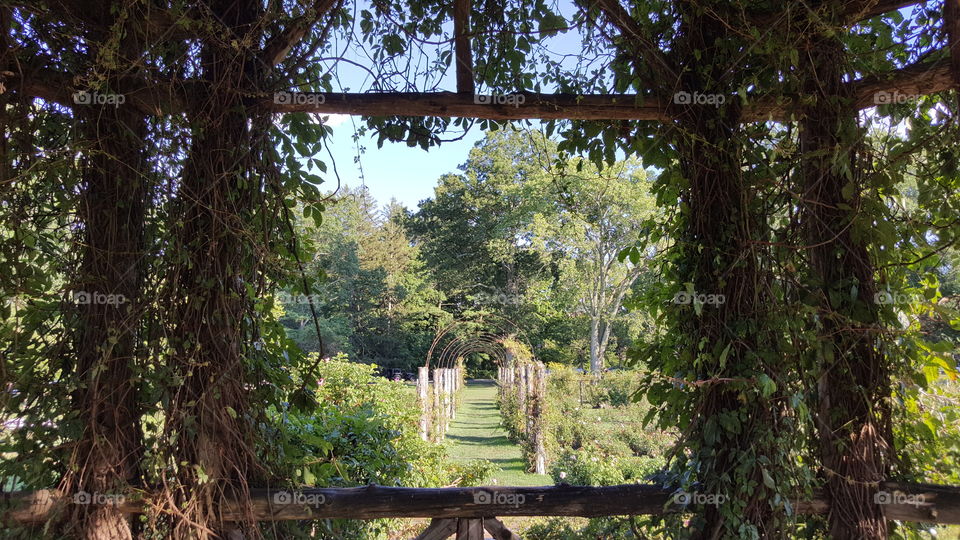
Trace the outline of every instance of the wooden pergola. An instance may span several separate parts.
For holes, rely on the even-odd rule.
[[[485,529],[498,539],[518,539],[496,518],[506,516],[577,516],[656,515],[686,511],[672,500],[675,494],[658,486],[633,484],[604,487],[555,486],[551,487],[401,488],[374,486],[355,488],[319,488],[302,490],[304,494],[322,496],[324,503],[318,506],[291,504],[277,506],[272,490],[253,491],[251,501],[225,501],[222,506],[224,521],[241,521],[251,506],[256,519],[265,521],[326,519],[433,518],[432,523],[418,539],[433,540],[453,536],[466,540],[483,539]],[[261,112],[339,114],[379,117],[455,117],[508,121],[525,119],[672,122],[676,114],[672,96],[655,89],[643,94],[570,95],[520,92],[523,103],[495,104],[488,94],[477,95],[470,44],[470,0],[453,0],[457,92],[409,93],[291,93],[290,103],[278,103],[273,92],[248,96]],[[949,43],[944,60],[912,64],[881,76],[869,76],[847,83],[858,110],[875,106],[881,92],[915,96],[929,95],[960,86],[960,9],[956,0],[947,0],[944,17]],[[960,525],[960,487],[885,482],[878,487],[914,502],[883,505],[884,515],[891,520]],[[187,112],[198,98],[190,83],[131,79],[126,102],[144,114],[157,116]],[[37,57],[34,64],[24,63],[20,72],[0,72],[5,88],[67,106],[73,105],[70,76],[49,69],[50,62]],[[4,523],[42,523],[69,502],[52,490],[4,493]],[[742,122],[789,121],[804,114],[800,95],[748,95],[731,97],[743,101]],[[278,64],[306,34],[313,22],[338,4],[333,0],[317,0],[309,17],[305,16],[269,41],[261,60],[269,67]],[[622,34],[633,38],[638,51],[655,64],[662,64],[662,51],[644,39],[635,22],[616,0],[594,0],[594,4]],[[845,3],[845,16],[850,24],[923,1],[919,0],[853,0]],[[161,15],[145,22],[144,30],[148,35],[174,37],[186,27]],[[793,506],[800,515],[825,514],[830,502],[819,494],[811,500],[796,500]],[[751,13],[757,24],[776,25],[785,17],[781,12]],[[476,503],[488,494],[494,502],[508,496],[523,495],[524,504]],[[131,499],[120,505],[122,513],[143,513],[146,503]],[[814,8],[828,0],[813,1]]]

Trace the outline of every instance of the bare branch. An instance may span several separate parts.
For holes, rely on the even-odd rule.
[[[925,3],[926,0],[849,0],[842,6],[840,16],[848,24],[852,24],[896,10],[913,5]],[[790,20],[789,10],[794,9],[806,11],[815,11],[833,2],[825,0],[819,0],[814,2],[804,3],[788,3],[786,8],[774,12],[756,13],[751,16],[752,23],[759,27],[766,27]]]
[[[334,8],[340,0],[316,0],[313,6],[305,13],[292,21],[288,27],[267,42],[261,55],[261,60],[268,66],[274,66],[280,63],[308,32],[313,25]]]
[[[656,44],[652,40],[636,20],[620,5],[619,0],[591,0],[591,5],[598,8],[605,16],[620,32],[622,37],[627,39],[628,46],[635,46],[638,58],[650,64],[656,72],[657,81],[648,81],[648,84],[670,85],[678,79],[678,75],[667,58]]]

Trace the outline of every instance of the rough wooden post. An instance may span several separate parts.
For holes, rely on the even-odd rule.
[[[456,536],[456,540],[484,540],[484,534],[483,519],[467,519],[461,518],[458,521]]]
[[[449,427],[449,411],[448,398],[449,400],[448,386],[449,374],[447,368],[444,368],[440,370],[441,372],[441,383],[440,387],[441,397],[441,406],[443,413],[443,429],[444,439]]]
[[[518,412],[521,416],[521,421],[524,428],[524,434],[528,433],[526,429],[527,425],[526,421],[527,417],[527,385],[526,381],[527,375],[526,365],[522,365],[517,367],[517,384],[518,406]]]
[[[531,440],[534,451],[534,472],[537,474],[546,474],[546,461],[545,438],[546,429],[545,424],[546,389],[546,370],[544,365],[538,362],[535,369],[532,415],[532,431]]]
[[[431,402],[429,394],[429,367],[418,367],[418,375],[416,388],[421,414],[419,426],[420,437],[424,440],[429,440],[430,417],[431,411]]]
[[[447,377],[446,381],[447,387],[447,407],[448,411],[447,416],[448,420],[455,419],[454,387],[455,389],[455,370],[452,368],[447,368]],[[449,427],[449,420],[448,422],[448,429]]]
[[[443,412],[441,407],[440,396],[440,387],[441,369],[433,369],[433,382],[432,386],[433,400],[432,416],[433,434],[432,440],[437,441],[442,440],[443,436],[442,431],[443,424],[442,417]]]

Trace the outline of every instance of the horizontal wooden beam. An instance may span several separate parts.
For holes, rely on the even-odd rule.
[[[669,122],[676,98],[666,100],[633,94],[578,95],[521,93],[494,95],[466,95],[449,92],[423,93],[393,93],[331,94],[281,92],[262,100],[260,107],[275,113],[303,112],[325,114],[344,114],[381,117],[394,116],[411,116],[460,117],[506,121],[527,119],[618,120],[639,120]],[[851,92],[858,108],[862,109],[886,103],[901,102],[948,90],[952,85],[949,62],[943,60],[906,67],[883,77],[871,77],[851,82]],[[787,121],[801,117],[806,103],[804,96],[748,97],[743,107],[743,122]],[[739,96],[722,96],[725,101]]]
[[[560,119],[605,121],[632,120],[667,122],[672,120],[671,111],[677,110],[676,95],[666,99],[634,94],[596,94],[586,95],[521,93],[493,95],[473,95],[450,92],[420,93],[303,93],[277,92],[252,98],[259,110],[270,113],[293,113],[344,114],[377,117],[407,116],[412,117],[461,117],[504,121],[530,119]],[[852,81],[850,91],[860,109],[891,102],[900,102],[948,90],[953,87],[949,59],[908,66],[884,75]],[[195,102],[203,94],[196,80],[167,85],[133,80],[125,81],[124,106],[132,106],[148,115],[178,114],[201,105]],[[69,106],[85,106],[74,103],[68,77],[39,67],[22,75],[8,73],[0,78],[8,91],[19,92]],[[802,117],[808,98],[796,94],[772,97],[747,97],[742,116],[743,122],[772,121],[788,121]],[[741,99],[737,96],[723,96],[723,99]]]
[[[669,117],[664,107],[654,100],[644,105],[637,102],[642,98],[636,95],[579,95],[521,93],[497,95],[468,95],[451,92],[419,93],[390,93],[319,94],[305,93],[279,93],[277,97],[265,99],[260,106],[274,113],[305,112],[327,114],[345,114],[365,116],[411,116],[462,117],[496,120],[540,119],[615,120],[644,120],[667,121]]]
[[[373,486],[354,488],[318,488],[296,491],[252,490],[250,505],[254,516],[261,521],[325,519],[330,518],[361,519],[390,518],[478,518],[494,516],[573,516],[586,517],[656,514],[684,512],[687,508],[679,503],[676,493],[654,485],[629,484],[603,487],[570,486],[526,487],[407,488]],[[880,486],[887,495],[876,503],[882,504],[887,518],[894,520],[960,525],[960,487],[886,482]],[[67,504],[75,504],[72,499],[56,495],[53,491],[41,491],[4,493],[5,523],[41,523]],[[809,501],[796,501],[793,506],[798,514],[824,514],[830,506],[820,495]],[[237,502],[227,502],[221,510],[225,521],[241,520],[244,514]],[[129,498],[116,503],[123,513],[139,513],[146,504]],[[98,500],[93,494],[89,500]],[[108,497],[99,500],[115,500]]]

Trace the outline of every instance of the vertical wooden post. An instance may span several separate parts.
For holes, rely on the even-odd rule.
[[[527,409],[526,414],[527,432],[529,436],[533,430],[534,418],[535,391],[536,366],[533,364],[528,364],[526,381],[527,387]]]
[[[527,419],[528,415],[527,404],[528,397],[527,392],[527,383],[526,385],[527,372],[526,365],[520,365],[518,368],[517,379],[518,411],[521,416],[522,425],[524,426],[524,434],[527,434]]]
[[[435,368],[433,371],[433,385],[432,383],[433,400],[432,417],[433,433],[432,440],[437,441],[442,440],[442,411],[440,401],[440,386],[441,370]]]
[[[485,536],[482,519],[466,519],[462,518],[458,520],[457,527],[456,540],[483,540]]]
[[[455,368],[448,368],[447,371],[448,376],[447,379],[447,395],[448,419],[455,419],[455,414],[454,392],[455,384]],[[449,421],[448,426],[449,428]]]
[[[535,370],[534,395],[533,406],[531,415],[533,424],[532,435],[532,445],[534,449],[534,472],[537,474],[546,474],[545,425],[546,387],[546,373],[545,366],[538,362]]]
[[[439,421],[442,435],[440,439],[443,439],[447,431],[448,411],[447,402],[447,386],[446,388],[447,375],[446,368],[437,369],[439,379],[438,380],[438,390],[440,398],[440,406],[441,418]]]
[[[430,417],[431,411],[431,403],[429,393],[429,367],[418,367],[417,390],[418,402],[420,406],[421,414],[419,426],[420,435],[423,440],[429,440]]]
[[[473,63],[468,32],[470,23],[471,5],[470,0],[454,0],[453,7],[454,38],[456,65],[456,80],[458,93],[472,94],[474,90]]]

